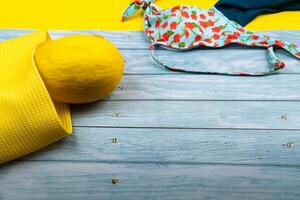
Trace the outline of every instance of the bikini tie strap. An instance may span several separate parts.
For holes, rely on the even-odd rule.
[[[122,21],[124,21],[128,18],[134,14],[139,10],[141,9],[146,10],[150,8],[150,11],[153,13],[155,13],[159,11],[161,9],[154,4],[154,0],[136,0],[132,3],[131,3],[123,13],[122,17]]]

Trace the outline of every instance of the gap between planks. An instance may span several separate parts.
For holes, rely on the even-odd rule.
[[[285,130],[292,131],[300,131],[300,129],[294,128],[289,129],[283,128],[285,129],[273,128],[232,128],[213,128],[205,127],[201,128],[187,127],[148,127],[143,127],[127,126],[129,127],[123,126],[106,126],[98,125],[100,126],[90,125],[73,125],[74,128],[99,128],[99,129],[103,128],[120,129],[125,129],[123,128],[130,129],[157,129],[176,130],[242,130],[240,131],[247,130],[254,130],[261,131],[259,130],[268,131],[287,131]]]
[[[272,167],[279,167],[296,168],[300,168],[300,165],[291,164],[285,165],[287,164],[277,164],[259,163],[261,164],[255,163],[232,163],[212,162],[189,162],[173,161],[175,162],[169,161],[121,161],[101,160],[95,160],[97,161],[91,160],[44,160],[24,159],[18,159],[18,160],[7,163],[3,165],[3,167],[8,166],[8,165],[20,162],[46,162],[53,163],[57,162],[64,163],[71,163],[98,164],[96,163],[103,164],[113,164],[117,165],[130,164],[140,164],[142,165],[147,164],[151,165],[155,164],[160,165],[188,165],[193,166],[191,165],[208,166],[234,166],[257,167],[261,166]]]

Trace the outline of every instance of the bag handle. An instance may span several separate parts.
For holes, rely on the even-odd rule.
[[[278,59],[274,52],[273,46],[271,46],[267,47],[268,53],[268,57],[267,55],[268,60],[271,65],[271,69],[266,71],[254,72],[226,72],[208,71],[204,71],[198,70],[200,71],[185,70],[184,68],[177,66],[171,66],[165,63],[158,58],[155,53],[155,48],[157,47],[161,47],[172,50],[176,50],[177,49],[173,48],[161,43],[152,43],[149,47],[153,60],[158,64],[172,71],[181,72],[197,73],[202,74],[216,74],[221,75],[242,76],[263,76],[272,74],[279,70],[284,69],[285,65],[282,61]]]

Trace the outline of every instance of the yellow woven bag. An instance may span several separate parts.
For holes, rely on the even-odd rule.
[[[40,44],[50,40],[49,34],[45,31],[39,31],[21,37],[6,41],[0,43],[0,164],[20,157],[35,151],[71,134],[72,128],[70,113],[68,105],[61,103],[52,101],[42,80],[33,59],[35,48]]]

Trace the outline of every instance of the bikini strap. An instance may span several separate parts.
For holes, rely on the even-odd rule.
[[[172,66],[165,63],[158,58],[155,53],[155,48],[160,46],[161,47],[173,50],[177,50],[160,43],[152,43],[149,47],[153,60],[159,65],[160,65],[172,71],[183,72],[195,73],[210,74],[228,75],[237,76],[262,76],[272,74],[279,70],[283,69],[286,66],[283,62],[278,59],[273,50],[272,46],[267,47],[268,53],[268,60],[271,64],[271,68],[270,69],[266,71],[254,72],[222,72],[212,71],[192,70],[187,70],[180,66]]]
[[[283,41],[277,40],[273,40],[273,45],[278,47],[281,48],[285,49],[285,50],[297,58],[300,59],[300,48],[294,43]]]
[[[122,17],[122,21],[124,21],[131,16],[137,12],[138,10],[143,9],[145,10],[150,8],[150,11],[153,13],[159,12],[160,10],[160,9],[156,4],[155,6],[154,0],[136,0],[132,3],[131,3],[123,13]]]
[[[250,33],[244,33],[239,36],[235,41],[235,42],[243,45],[252,46],[263,47],[267,48],[270,46],[272,46],[285,49],[288,52],[297,58],[300,59],[300,48],[294,43],[289,42],[280,40],[269,36],[263,35],[257,33],[253,33],[248,31]]]

